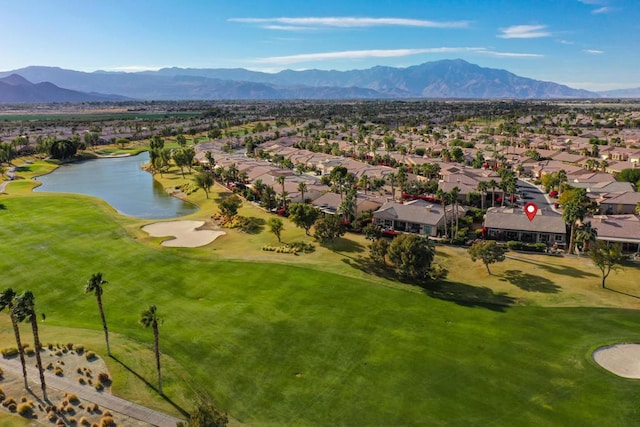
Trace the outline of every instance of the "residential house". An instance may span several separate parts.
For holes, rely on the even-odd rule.
[[[629,214],[624,215],[596,215],[592,217],[585,217],[585,222],[591,222],[591,226],[597,231],[597,240],[610,242],[621,243],[625,252],[640,252],[640,216]]]
[[[379,209],[373,213],[375,223],[384,228],[395,231],[414,233],[434,237],[438,235],[438,228],[444,228],[445,216],[445,211],[442,205],[430,203],[419,199],[404,203],[400,203],[393,201],[387,202]],[[454,206],[448,206],[446,212],[449,220],[454,211]],[[466,209],[458,205],[458,213],[461,217],[466,213]]]
[[[551,211],[543,209],[539,209],[533,220],[529,220],[523,209],[516,207],[494,207],[488,209],[485,217],[484,226],[485,238],[502,241],[518,241],[530,243],[544,243],[563,248],[566,244],[566,226],[561,216]]]
[[[632,214],[636,214],[636,208],[640,202],[640,193],[632,191],[626,191],[621,193],[616,194],[611,197],[605,199],[600,202],[600,213],[607,215]]]

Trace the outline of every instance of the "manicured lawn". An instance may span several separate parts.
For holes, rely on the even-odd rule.
[[[105,309],[111,330],[129,338],[114,337],[116,356],[153,384],[152,333],[137,324],[138,313],[149,304],[156,304],[164,321],[160,333],[167,365],[165,392],[176,404],[189,409],[194,391],[207,393],[237,420],[253,425],[548,425],[628,425],[638,419],[639,381],[620,379],[596,366],[590,352],[602,344],[640,341],[639,314],[634,310],[606,308],[557,307],[563,305],[588,305],[591,296],[606,306],[608,291],[597,290],[597,277],[584,276],[576,287],[593,280],[593,291],[574,291],[583,298],[554,306],[551,296],[571,295],[571,283],[559,283],[581,269],[563,270],[562,265],[546,269],[548,280],[562,288],[557,293],[522,290],[523,278],[506,271],[519,269],[534,276],[543,276],[542,270],[531,270],[531,259],[508,261],[495,268],[496,277],[487,278],[482,265],[473,265],[452,248],[441,251],[452,272],[448,283],[426,291],[406,285],[384,286],[390,283],[380,279],[363,280],[366,274],[352,266],[363,253],[344,243],[350,252],[334,253],[321,247],[315,254],[283,259],[290,263],[237,261],[238,248],[226,254],[222,242],[198,250],[164,249],[137,231],[132,238],[128,231],[143,221],[113,217],[112,211],[93,198],[21,193],[17,196],[1,196],[0,265],[4,286],[34,291],[38,310],[47,313],[43,342],[74,341],[74,329],[56,330],[54,326],[76,327],[79,340],[87,335],[83,328],[93,329],[99,338],[101,328],[94,298],[81,293],[89,275],[100,270],[109,282],[104,295]],[[260,241],[275,238],[267,233],[255,236],[243,235],[247,254],[258,258]],[[542,289],[556,289],[536,278]],[[149,405],[167,407],[150,398]],[[239,236],[229,235],[226,242],[235,242]],[[513,301],[512,306],[490,304]],[[138,341],[148,350],[139,352]],[[548,307],[536,305],[537,297]]]

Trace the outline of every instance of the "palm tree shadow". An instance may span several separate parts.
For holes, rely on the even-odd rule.
[[[507,281],[521,289],[529,292],[552,293],[556,293],[560,292],[561,288],[550,280],[544,277],[523,272],[519,270],[506,270],[502,276],[502,281]]]
[[[110,357],[124,368],[140,380],[147,386],[152,389],[156,392],[166,401],[170,404],[184,416],[189,418],[189,413],[184,409],[177,404],[164,394],[159,393],[157,387],[152,384],[122,361],[112,354]]]
[[[572,267],[566,266],[560,266],[549,263],[538,262],[532,261],[532,260],[514,256],[508,256],[508,258],[517,260],[525,263],[532,264],[550,272],[550,273],[567,276],[578,278],[593,277],[598,277],[596,274],[590,273],[583,270]]]

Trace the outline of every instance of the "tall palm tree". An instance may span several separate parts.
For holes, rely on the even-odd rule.
[[[107,354],[111,356],[108,331],[106,319],[103,308],[102,298],[103,290],[103,285],[109,283],[105,280],[103,280],[102,273],[98,272],[99,273],[92,274],[91,278],[87,282],[84,289],[84,293],[93,293],[95,296],[97,301],[98,307],[102,322],[104,331],[107,350]]]
[[[286,204],[285,199],[284,192],[285,194],[285,179],[286,179],[284,175],[283,175],[276,177],[276,182],[281,185],[282,189],[281,195],[281,199],[283,202],[282,208],[283,206],[284,208]]]
[[[563,190],[564,184],[567,183],[567,179],[568,179],[566,171],[562,169],[557,172],[556,178],[558,183],[558,195],[560,196]]]
[[[583,246],[582,251],[586,253],[589,249],[591,243],[596,241],[597,235],[597,229],[593,227],[590,221],[589,221],[582,224],[576,231],[576,241],[582,243]]]
[[[570,240],[568,249],[568,253],[572,254],[574,251],[576,230],[578,221],[584,219],[585,213],[584,207],[577,203],[572,201],[566,204],[563,211],[562,216],[563,220],[570,226]]]
[[[489,187],[487,181],[480,181],[477,186],[477,190],[480,192],[481,196],[481,208],[483,211],[485,207],[486,193]]]
[[[151,327],[153,331],[154,337],[154,349],[155,353],[156,363],[158,378],[158,390],[161,395],[163,394],[162,387],[161,367],[160,362],[159,339],[159,332],[158,327],[159,319],[157,315],[157,309],[155,305],[151,305],[146,309],[141,312],[140,317],[140,323],[145,327]]]
[[[12,288],[7,288],[0,296],[0,311],[3,311],[7,307],[12,324],[12,325],[21,363],[25,389],[28,389],[26,365],[24,353],[24,348],[21,342],[21,340],[18,322],[15,315],[16,301],[16,294]]]
[[[495,190],[498,185],[497,181],[495,179],[491,179],[488,183],[488,188],[489,186],[492,190],[492,207],[495,207]]]
[[[304,203],[305,203],[305,192],[307,189],[307,184],[304,182],[300,182],[297,187],[298,191],[301,193],[301,202]]]
[[[41,385],[44,400],[48,402],[44,373],[44,369],[41,358],[41,343],[39,337],[36,312],[35,311],[35,297],[31,291],[26,291],[16,298],[16,308],[15,306],[16,320],[19,322],[26,321],[31,323],[34,342],[34,347]]]
[[[397,180],[396,174],[392,172],[387,175],[387,181],[390,185],[391,186],[392,200],[395,200],[395,188],[396,178]]]

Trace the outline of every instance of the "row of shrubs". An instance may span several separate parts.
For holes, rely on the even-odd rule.
[[[266,245],[262,247],[262,251],[269,251],[279,253],[288,253],[292,254],[305,253],[311,253],[315,251],[315,245],[301,241],[297,241],[299,242],[294,242],[280,246],[272,246]]]
[[[547,248],[547,244],[543,243],[526,243],[518,241],[508,241],[506,245],[508,249],[513,250],[527,251],[536,252],[546,252]]]
[[[287,246],[272,246],[266,245],[262,247],[263,252],[264,251],[291,254],[296,255],[300,251],[296,248],[295,248]]]

